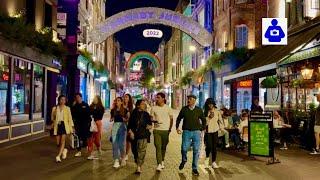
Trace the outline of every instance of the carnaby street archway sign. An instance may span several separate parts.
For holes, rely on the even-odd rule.
[[[127,10],[114,15],[108,18],[103,22],[94,28],[90,35],[91,39],[94,43],[99,43],[103,42],[106,38],[119,31],[128,27],[141,24],[161,24],[173,27],[179,29],[192,37],[196,41],[201,45],[206,47],[211,45],[213,39],[211,34],[197,22],[188,17],[176,12],[167,9],[151,7],[145,8],[139,8]]]

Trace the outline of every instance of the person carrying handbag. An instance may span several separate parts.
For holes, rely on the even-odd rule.
[[[53,108],[52,111],[51,118],[53,126],[53,135],[56,136],[59,149],[58,155],[56,157],[56,162],[61,162],[61,157],[66,160],[68,151],[66,147],[65,149],[66,136],[74,132],[74,125],[71,113],[70,108],[65,105],[66,103],[66,98],[63,94],[58,97],[58,105]]]
[[[105,110],[105,109],[102,103],[100,96],[95,96],[91,105],[90,106],[90,112],[93,118],[93,121],[92,119],[90,130],[92,133],[91,137],[88,140],[88,151],[89,155],[87,159],[90,160],[97,159],[99,159],[92,154],[94,147],[94,143],[100,155],[101,151],[101,146],[102,126],[102,120]]]
[[[141,167],[143,165],[146,154],[146,151],[148,142],[148,138],[150,138],[150,130],[152,127],[152,123],[151,118],[148,112],[146,112],[146,104],[144,100],[138,100],[136,104],[136,109],[135,109],[130,117],[128,127],[128,132],[131,140],[132,152],[134,155],[135,162],[137,166],[136,174],[140,174],[142,172]]]

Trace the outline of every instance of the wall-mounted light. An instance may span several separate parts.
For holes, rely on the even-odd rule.
[[[175,68],[176,64],[175,62],[174,62],[172,62],[172,66],[174,66]]]
[[[314,69],[313,69],[312,65],[311,65],[307,63],[307,65],[303,67],[302,66],[301,72],[301,76],[302,74],[303,79],[308,80],[310,80],[312,77]]]
[[[189,49],[191,52],[195,52],[196,51],[196,47],[194,45],[190,45],[189,48]]]

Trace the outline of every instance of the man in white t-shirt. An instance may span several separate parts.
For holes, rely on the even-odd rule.
[[[153,130],[154,138],[154,142],[156,149],[157,167],[157,171],[161,171],[164,167],[164,161],[166,150],[167,145],[169,141],[169,135],[171,131],[173,124],[173,114],[172,110],[169,106],[165,104],[166,100],[165,98],[165,94],[160,92],[156,96],[156,106],[153,106],[150,114],[154,123],[154,132]]]

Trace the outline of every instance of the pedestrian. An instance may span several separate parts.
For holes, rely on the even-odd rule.
[[[253,102],[254,102],[251,106],[251,111],[257,113],[263,113],[263,109],[259,104],[259,98],[254,98]]]
[[[218,132],[221,128],[221,124],[223,123],[221,112],[217,109],[216,104],[212,98],[208,98],[205,103],[204,111],[206,118],[207,125],[205,135],[205,143],[206,147],[205,149],[206,153],[206,157],[205,164],[208,169],[210,166],[210,162],[209,158],[211,153],[212,161],[211,167],[215,169],[219,167],[216,162],[217,152],[218,136]]]
[[[58,105],[54,107],[53,106],[51,117],[52,124],[53,126],[53,133],[56,137],[59,149],[59,153],[56,157],[56,162],[61,162],[61,157],[62,155],[62,159],[66,159],[68,150],[65,148],[66,136],[74,132],[74,124],[73,122],[71,113],[70,108],[65,105],[66,103],[66,98],[63,94],[58,97]]]
[[[76,93],[75,98],[75,102],[71,109],[72,115],[75,125],[76,134],[78,137],[80,141],[80,143],[78,147],[77,148],[77,152],[75,155],[75,157],[81,157],[82,155],[81,149],[87,147],[87,142],[89,138],[91,135],[90,129],[91,119],[90,109],[88,104],[82,100],[82,96],[81,93]]]
[[[197,169],[198,167],[199,154],[201,138],[201,131],[205,130],[206,126],[206,119],[203,112],[201,108],[195,105],[196,101],[196,96],[194,95],[189,95],[188,98],[188,105],[182,108],[177,118],[176,123],[176,129],[178,134],[182,134],[182,143],[181,147],[182,161],[179,167],[179,171],[183,169],[187,160],[187,154],[192,142],[193,148],[193,154],[192,171],[193,175],[198,176],[199,176],[199,173]],[[180,122],[182,121],[183,118],[183,124],[182,128],[183,132],[179,129]]]
[[[111,121],[113,121],[112,134],[112,143],[113,155],[114,163],[113,167],[115,168],[119,168],[120,166],[120,160],[121,162],[121,166],[125,166],[126,165],[125,156],[126,152],[125,151],[125,144],[127,132],[127,127],[126,122],[128,121],[129,113],[124,107],[123,104],[123,100],[121,97],[117,97],[115,106],[111,111]]]
[[[94,146],[94,143],[100,155],[101,153],[101,145],[102,127],[102,120],[105,110],[105,109],[102,103],[100,96],[95,96],[90,106],[90,112],[96,124],[97,128],[97,132],[92,132],[92,134],[88,141],[88,154],[89,152],[88,160],[98,159],[92,154]]]
[[[172,110],[169,106],[165,104],[166,99],[165,98],[165,94],[161,92],[156,94],[156,106],[153,106],[151,110],[151,114],[152,120],[154,123],[154,128],[153,132],[154,136],[154,144],[156,148],[156,152],[157,166],[156,170],[158,171],[162,171],[165,167],[164,161],[166,152],[166,150],[169,140],[169,135],[171,131],[173,124],[173,114]]]
[[[129,116],[129,119],[132,112],[134,107],[133,106],[133,100],[131,95],[129,94],[125,94],[124,97],[124,108],[128,110],[127,111],[129,112],[130,115]],[[126,142],[126,154],[125,159],[127,162],[128,158],[128,154],[129,154],[131,148],[131,144],[129,135],[127,135]]]
[[[144,100],[138,100],[136,104],[136,109],[135,109],[130,117],[128,128],[128,132],[132,141],[131,146],[132,144],[132,151],[134,155],[135,162],[137,165],[136,174],[140,174],[142,171],[142,165],[143,165],[146,154],[146,150],[148,142],[148,138],[150,137],[150,130],[152,127],[152,123],[151,118],[148,112],[146,112],[146,104]]]
[[[315,143],[315,147],[312,153],[311,151],[311,154],[319,154],[320,152],[319,153],[320,143],[320,106],[318,106],[314,111],[313,113],[312,111],[312,117],[314,120],[315,125],[314,126]],[[318,95],[316,97],[318,102],[320,102],[320,94],[316,94]]]

